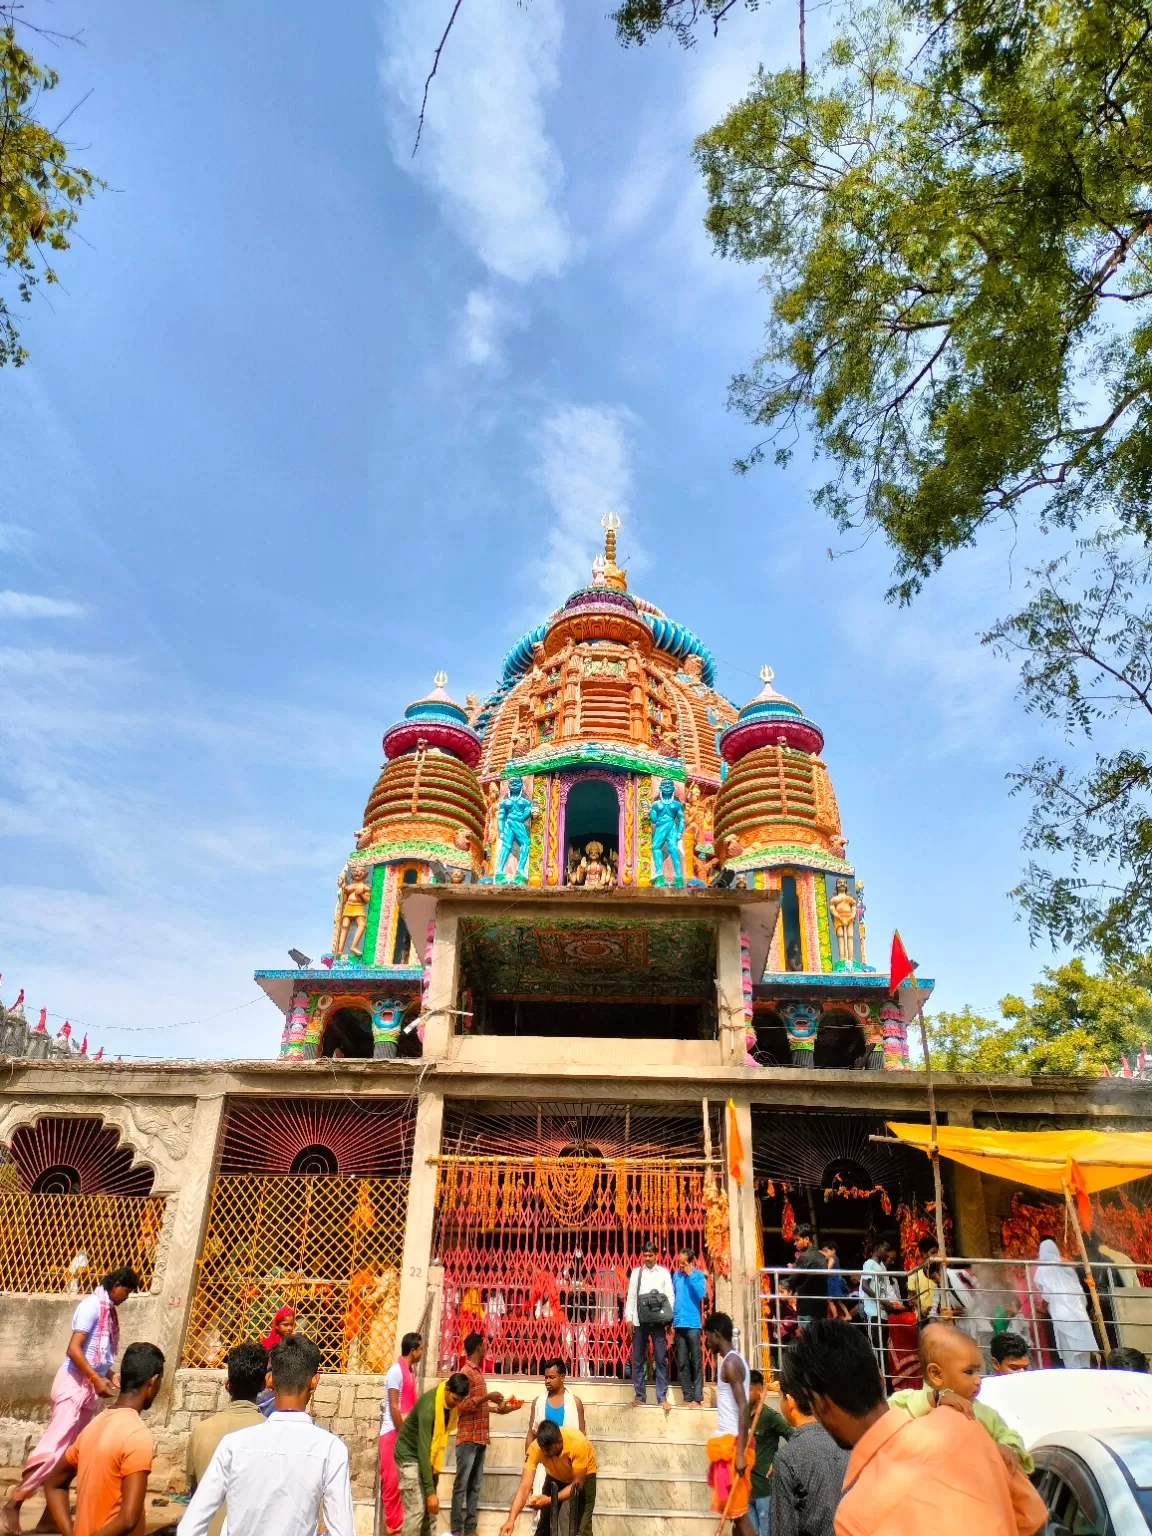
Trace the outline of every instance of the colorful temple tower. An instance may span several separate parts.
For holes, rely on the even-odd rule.
[[[445,675],[384,734],[385,763],[368,801],[355,847],[339,877],[332,947],[316,969],[257,973],[285,1014],[282,1057],[420,1055],[425,974],[431,953],[431,924],[413,932],[404,904],[407,887],[478,884],[625,895],[649,888],[773,893],[780,913],[760,974],[752,974],[752,946],[745,942],[744,1010],[747,1065],[902,1067],[906,1064],[905,1022],[887,997],[886,980],[865,964],[862,889],[849,862],[819,727],[772,686],[772,671],[763,668],[764,690],[740,711],[716,690],[714,657],[694,634],[630,590],[616,559],[617,518],[607,517],[604,553],[594,561],[590,582],[511,648],[494,692],[463,707],[449,698]],[[692,1021],[645,1026],[707,1035],[717,1024],[706,1008]],[[472,1031],[498,1027],[497,1015],[459,1006]],[[578,1001],[570,975],[554,995]]]

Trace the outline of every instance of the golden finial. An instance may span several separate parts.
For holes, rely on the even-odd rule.
[[[443,689],[448,681],[448,675],[442,668],[434,675],[434,684],[439,689]]]
[[[621,525],[620,516],[609,509],[601,518],[601,526],[605,531],[605,585],[618,590],[627,590],[626,574],[616,566],[616,534]]]

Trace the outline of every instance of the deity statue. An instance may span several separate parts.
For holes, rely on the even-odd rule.
[[[685,822],[683,806],[675,794],[675,785],[671,779],[661,781],[658,798],[653,801],[649,811],[649,818],[652,824],[651,848],[654,886],[665,884],[664,865],[665,854],[671,861],[676,885],[683,885],[683,864],[681,849]]]
[[[361,876],[353,874],[349,880],[347,872],[342,872],[338,880],[339,924],[335,953],[338,957],[348,953],[357,958],[362,958],[363,941],[366,927],[367,907],[371,894],[371,887]]]
[[[469,723],[473,722],[478,712],[478,701],[476,693],[468,693],[466,696],[466,709]]]
[[[854,924],[858,909],[856,900],[848,891],[846,878],[837,878],[834,893],[827,904],[832,917],[838,952],[839,963],[851,965],[854,958]]]
[[[586,845],[584,858],[581,859],[579,883],[583,884],[590,888],[601,888],[613,884],[613,876],[610,864],[602,860],[603,846],[598,840],[592,840]]]
[[[581,883],[580,867],[581,863],[581,853],[578,845],[570,844],[567,853],[566,883],[570,885]]]
[[[539,810],[525,794],[522,777],[514,777],[509,782],[509,795],[499,801],[497,812],[497,827],[500,839],[495,866],[496,882],[506,882],[505,865],[515,846],[518,850],[516,871],[512,879],[521,883],[526,880],[530,845],[531,820]]]

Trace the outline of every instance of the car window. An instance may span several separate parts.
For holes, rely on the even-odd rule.
[[[1052,1458],[1050,1465],[1051,1485],[1042,1495],[1054,1520],[1073,1536],[1111,1536],[1112,1529],[1103,1497],[1094,1477],[1085,1464],[1074,1454],[1061,1448]]]

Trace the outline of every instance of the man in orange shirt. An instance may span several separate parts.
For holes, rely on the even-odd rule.
[[[1019,1469],[1010,1471],[989,1434],[972,1417],[971,1405],[947,1392],[937,1393],[938,1403],[925,1417],[914,1419],[887,1407],[882,1379],[872,1350],[863,1332],[844,1322],[817,1320],[790,1347],[790,1364],[804,1385],[819,1421],[833,1438],[851,1453],[835,1521],[836,1536],[1029,1536],[1034,1536],[1048,1521],[1043,1502]]]
[[[106,1411],[95,1418],[71,1445],[44,1483],[48,1511],[63,1536],[145,1536],[144,1502],[153,1453],[153,1435],[139,1415],[152,1404],[160,1388],[165,1358],[156,1345],[135,1342],[125,1350],[120,1369],[119,1395]],[[68,1487],[75,1476],[77,1487],[75,1520],[69,1512]]]

